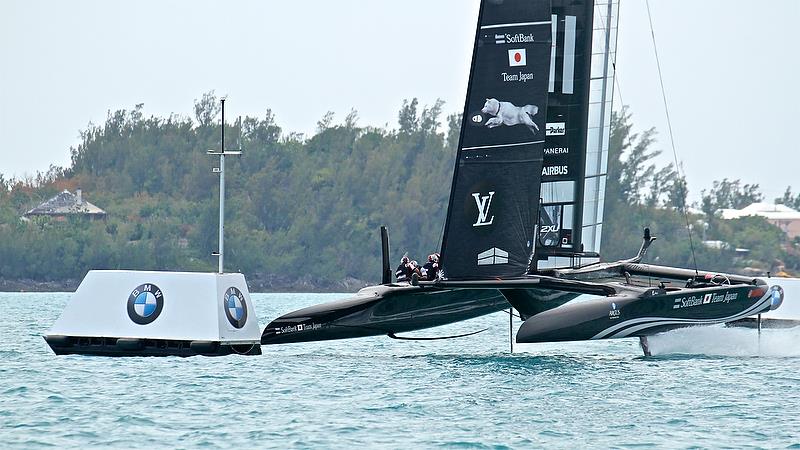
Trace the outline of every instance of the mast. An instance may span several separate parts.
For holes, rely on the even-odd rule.
[[[221,137],[220,150],[216,151],[212,149],[207,151],[207,155],[219,156],[219,167],[212,170],[214,172],[219,173],[219,217],[218,240],[218,251],[211,254],[218,257],[218,274],[224,273],[224,219],[225,197],[225,155],[238,156],[242,154],[241,150],[225,150],[225,97],[221,101]]]

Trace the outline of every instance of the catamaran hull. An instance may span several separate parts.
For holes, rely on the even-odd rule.
[[[778,286],[740,286],[736,287],[719,287],[672,293],[654,290],[651,294],[637,297],[622,296],[616,297],[598,297],[587,300],[573,302],[541,313],[526,320],[517,333],[517,343],[529,343],[621,338],[650,335],[682,327],[726,323],[762,313],[778,307],[783,299],[783,290]]]
[[[274,320],[263,330],[261,344],[274,344],[341,339],[381,335],[389,335],[444,325],[474,318],[508,308],[509,304],[498,289],[444,289],[427,287],[392,285],[381,285],[362,289],[355,297],[302,309],[282,316]]]

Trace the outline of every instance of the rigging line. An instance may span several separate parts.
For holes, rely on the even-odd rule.
[[[614,73],[613,77],[616,88],[616,92],[619,98],[621,106],[625,106],[621,90],[621,86],[617,75],[616,62],[616,46],[618,41],[615,37],[615,49],[614,51],[615,55],[611,63]],[[603,28],[604,30],[608,29],[605,24],[607,20],[611,20],[611,17],[604,18],[602,11],[599,4],[595,4],[596,9]],[[617,18],[617,30],[619,30],[619,18]],[[619,8],[617,12],[617,17],[619,17]]]
[[[614,80],[616,87],[616,91],[620,101],[621,106],[626,106],[625,102],[624,102],[619,81],[619,77],[617,75],[615,62],[611,64],[614,69]]]
[[[646,4],[651,34],[659,78],[663,102],[668,126],[668,130],[672,149],[675,163],[675,168],[676,172],[682,179],[677,180],[681,185],[681,191],[685,191],[685,184],[681,181],[686,179],[678,162],[677,154],[668,106],[667,100],[656,42],[650,7],[649,0],[646,0]],[[699,276],[697,265],[691,228],[689,222],[685,196],[687,192],[681,192],[683,195],[682,209],[686,224],[695,273]]]

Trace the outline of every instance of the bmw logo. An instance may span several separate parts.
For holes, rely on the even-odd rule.
[[[231,324],[236,328],[241,328],[245,325],[247,318],[247,306],[244,296],[240,290],[235,287],[230,287],[224,294],[223,304],[226,316]]]
[[[145,325],[153,322],[160,314],[163,308],[163,296],[162,292],[156,285],[147,283],[137,286],[131,293],[127,302],[127,311],[129,316],[132,321],[138,324]]]

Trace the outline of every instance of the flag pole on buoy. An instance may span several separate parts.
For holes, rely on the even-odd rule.
[[[238,156],[242,154],[241,149],[233,150],[225,150],[225,98],[221,98],[221,111],[222,115],[221,124],[221,142],[219,151],[212,149],[207,151],[207,155],[219,156],[219,167],[212,168],[212,172],[219,173],[219,222],[218,251],[211,254],[218,257],[218,273],[224,273],[224,219],[225,197],[225,155]]]

